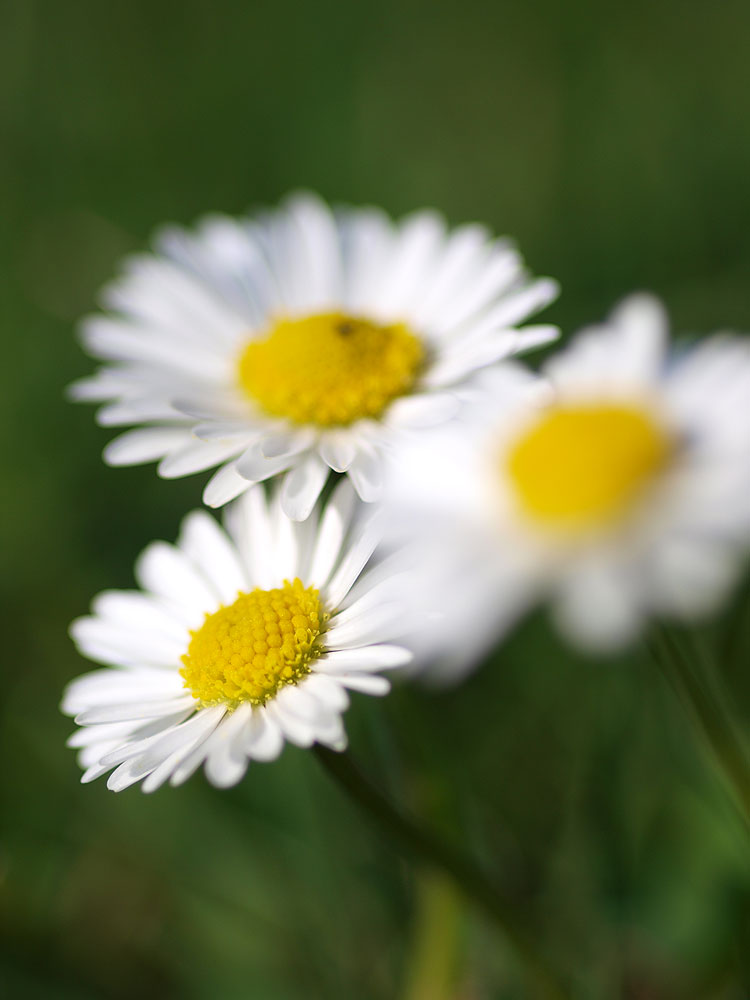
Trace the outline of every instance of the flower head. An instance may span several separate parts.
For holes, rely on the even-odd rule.
[[[136,566],[141,592],[104,592],[95,599],[91,616],[74,621],[71,632],[82,653],[107,666],[79,678],[68,685],[61,708],[81,725],[68,742],[79,749],[86,782],[114,769],[107,786],[118,791],[140,780],[147,792],[169,780],[178,785],[203,764],[211,782],[223,787],[240,781],[250,760],[271,760],[279,754],[286,739],[302,747],[317,742],[339,750],[347,744],[341,717],[348,704],[348,689],[381,696],[390,685],[377,671],[404,665],[412,656],[404,647],[387,642],[399,633],[400,604],[388,597],[395,575],[387,566],[369,564],[379,534],[372,518],[365,524],[355,517],[356,495],[345,479],[305,523],[292,522],[283,512],[277,494],[267,503],[262,489],[249,491],[227,509],[225,532],[208,512],[196,511],[186,517],[176,546],[157,541],[145,550]]]
[[[177,477],[220,466],[205,488],[204,502],[219,507],[255,483],[284,474],[281,501],[286,514],[301,521],[309,514],[331,470],[347,473],[362,500],[375,500],[381,487],[381,453],[400,432],[447,420],[456,410],[461,392],[478,369],[553,339],[558,331],[551,326],[515,327],[554,298],[558,287],[548,279],[530,280],[517,251],[505,240],[492,241],[482,227],[466,226],[449,233],[438,214],[423,211],[395,224],[375,208],[332,210],[311,194],[289,198],[278,210],[242,220],[211,216],[192,233],[172,226],[158,234],[155,254],[130,259],[122,278],[106,290],[102,301],[111,313],[86,320],[82,333],[87,350],[105,363],[98,373],[73,385],[74,398],[105,402],[97,417],[103,425],[140,425],[113,440],[104,453],[109,464],[124,465],[157,460],[162,477]]]
[[[431,545],[431,572],[443,587],[450,579],[463,581],[441,639],[447,673],[462,671],[533,602],[548,597],[559,627],[574,643],[593,649],[611,649],[631,640],[649,613],[688,618],[712,610],[726,593],[750,540],[750,341],[718,334],[682,351],[668,350],[666,316],[657,300],[641,294],[623,301],[606,323],[585,330],[546,363],[541,381],[508,365],[491,379],[507,382],[500,395],[489,393],[462,428],[434,434],[430,443],[402,454],[389,502],[403,517],[410,510],[409,529]]]

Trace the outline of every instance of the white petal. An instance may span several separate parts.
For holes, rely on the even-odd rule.
[[[315,438],[314,433],[305,428],[264,433],[259,443],[260,454],[268,459],[277,459],[287,456],[297,455],[306,450],[311,446]]]
[[[328,476],[328,466],[315,454],[311,454],[288,472],[284,479],[281,491],[281,500],[282,508],[288,517],[296,521],[304,521],[309,517]]]
[[[226,717],[226,708],[222,704],[211,708],[201,710],[199,715],[205,718],[205,723],[193,745],[187,754],[182,754],[179,763],[171,769],[169,780],[173,787],[181,784],[189,778],[201,765],[204,761],[210,748],[210,742],[216,731]]]
[[[106,765],[96,764],[87,768],[81,776],[81,783],[86,784],[91,782],[102,776],[110,770],[111,768]]]
[[[332,706],[320,701],[315,695],[312,689],[306,691],[306,685],[303,681],[301,685],[288,685],[282,688],[276,695],[275,702],[284,712],[290,712],[302,720],[315,725],[322,719],[337,713]]]
[[[190,475],[214,466],[236,455],[241,451],[241,447],[235,442],[208,442],[194,438],[180,449],[166,456],[160,463],[157,470],[160,477],[170,479]]]
[[[141,726],[131,734],[128,740],[115,749],[101,756],[101,763],[114,767],[127,760],[140,756],[148,750],[159,762],[184,745],[188,739],[191,730],[183,724],[187,714],[183,713],[162,718],[145,726]],[[194,716],[195,703],[188,708],[189,716]]]
[[[420,293],[424,285],[425,276],[431,268],[441,246],[445,229],[443,221],[436,213],[424,211],[413,215],[402,222],[377,293],[377,300],[373,302],[376,317],[385,318],[404,313]]]
[[[168,762],[173,768],[175,757],[184,758],[196,745],[203,742],[216,724],[210,714],[213,710],[201,710],[191,719],[156,741],[140,754],[126,761],[115,770],[108,780],[107,785],[110,790],[119,791],[139,781]],[[219,717],[224,713],[223,708],[218,708]]]
[[[318,532],[317,541],[310,568],[310,579],[312,584],[319,588],[326,584],[339,558],[341,549],[349,529],[356,502],[356,495],[348,479],[343,479],[335,488],[324,509]]]
[[[446,308],[451,306],[460,292],[466,287],[469,279],[485,266],[491,255],[489,233],[482,227],[475,224],[460,226],[449,235],[442,254],[431,275],[419,304],[415,306],[414,321],[418,328],[430,327],[444,316]]]
[[[305,307],[311,311],[320,311],[333,308],[341,301],[342,287],[342,262],[338,234],[331,211],[318,197],[309,194],[295,195],[287,204],[287,209],[297,230],[297,244],[305,274],[306,296]]]
[[[125,361],[161,366],[169,370],[176,370],[194,378],[221,379],[228,375],[228,358],[218,350],[185,343],[179,343],[165,334],[162,329],[147,329],[119,319],[101,316],[92,316],[83,321],[81,335],[88,352],[104,360]]]
[[[252,706],[248,703],[243,703],[233,713],[222,721],[211,738],[205,765],[205,772],[208,779],[214,786],[222,788],[230,787],[240,781],[247,769],[248,759],[244,749],[245,730],[248,724],[252,711]]]
[[[184,735],[190,738],[185,740],[184,744],[174,751],[143,780],[142,790],[147,793],[153,792],[169,779],[178,766],[198,747],[203,745],[223,717],[225,710],[222,705],[207,709],[203,709],[198,712],[183,725]]]
[[[269,503],[269,518],[272,542],[271,554],[274,585],[279,586],[282,580],[295,578],[300,575],[300,556],[299,537],[296,523],[290,520],[283,510],[281,500],[281,490],[277,489],[272,493]]]
[[[517,355],[557,341],[561,335],[560,327],[549,324],[538,324],[536,325],[526,325],[516,332],[515,342],[512,348],[512,354]]]
[[[181,348],[185,343],[206,353],[233,355],[247,326],[245,318],[227,305],[205,280],[195,281],[194,276],[167,260],[145,255],[139,255],[125,260],[125,278],[105,288],[102,299],[106,306],[124,313],[149,332],[157,329],[168,343],[172,343],[175,357],[166,356],[165,362],[175,364],[181,361]]]
[[[347,748],[347,738],[341,717],[336,713],[324,722],[320,722],[316,725],[314,736],[315,741],[334,750],[340,752]]]
[[[236,465],[237,471],[247,480],[251,482],[261,482],[285,470],[294,464],[297,459],[296,453],[287,453],[275,458],[268,458],[262,453],[262,441],[254,444],[237,460]]]
[[[689,539],[683,538],[666,538],[652,551],[650,569],[655,597],[659,610],[688,619],[711,613],[723,598],[737,574],[737,553],[727,545],[719,543],[712,539],[694,537]],[[747,494],[743,491],[743,503]]]
[[[401,397],[392,404],[387,413],[387,422],[395,426],[412,427],[429,427],[443,422],[453,417],[458,411],[460,407],[460,401],[457,396],[447,393],[432,393]]]
[[[234,499],[249,488],[249,482],[237,472],[237,462],[232,462],[219,469],[208,482],[203,492],[203,501],[207,506],[215,508],[223,505]]]
[[[357,440],[352,432],[331,430],[322,435],[318,447],[318,453],[325,463],[334,471],[340,473],[346,472],[351,465],[358,451]]]
[[[499,304],[488,312],[486,319],[487,324],[500,328],[510,327],[522,321],[528,316],[540,310],[554,300],[559,294],[559,284],[551,278],[539,278],[521,290],[505,297]]]
[[[344,624],[332,624],[325,633],[325,645],[328,650],[336,650],[365,645],[370,642],[394,637],[402,630],[397,627],[409,613],[403,602],[392,602],[379,604],[364,611]]]
[[[360,648],[329,652],[316,661],[316,670],[323,673],[340,674],[362,671],[373,671],[396,668],[409,663],[413,658],[413,654],[403,647],[387,644],[377,644]]]
[[[473,372],[520,353],[553,341],[559,337],[559,329],[553,326],[545,325],[512,330],[493,331],[480,337],[474,337],[468,343],[464,340],[456,344],[453,349],[445,352],[430,371],[426,375],[424,381],[427,386],[443,387],[464,380]]]
[[[381,532],[377,523],[371,520],[368,524],[364,525],[359,536],[349,549],[345,552],[337,569],[325,587],[325,598],[330,608],[338,608],[369,560],[381,537]]]
[[[147,697],[157,700],[170,697],[181,692],[183,682],[176,671],[145,667],[121,669],[114,669],[110,667],[92,671],[76,678],[68,684],[64,692],[61,707],[63,714],[74,715],[88,708],[101,705],[111,704],[121,700],[130,701],[140,701]]]
[[[103,454],[104,461],[111,466],[126,466],[151,462],[180,447],[190,440],[191,436],[190,430],[184,427],[147,427],[128,431],[112,440],[106,447]]]
[[[570,576],[557,598],[553,607],[553,614],[558,627],[573,642],[588,649],[593,653],[608,652],[621,648],[633,639],[637,633],[642,619],[642,612],[636,596],[630,592],[626,581],[607,566],[580,569]]]
[[[342,610],[335,611],[335,623],[341,623],[348,620],[355,614],[355,606],[361,601],[360,609],[385,601],[401,599],[402,595],[412,597],[415,571],[414,554],[402,549],[385,556],[380,555],[362,572],[345,597],[337,607]]]
[[[77,728],[67,739],[65,745],[75,749],[98,744],[102,746],[107,743],[118,744],[129,737],[133,730],[132,722],[102,724]],[[67,710],[64,714],[72,714]]]
[[[102,367],[92,376],[77,380],[68,386],[66,390],[67,397],[73,401],[83,401],[102,402],[126,394],[132,386],[123,367]]]
[[[214,424],[219,422],[234,423],[240,420],[247,423],[249,440],[257,437],[261,427],[249,420],[247,400],[234,389],[232,381],[227,380],[214,385],[204,385],[196,387],[188,385],[181,387],[181,394],[170,396],[170,402],[176,411],[184,418],[189,418],[191,422]]]
[[[244,318],[246,330],[262,328],[269,313],[278,307],[275,283],[261,250],[248,235],[242,222],[221,215],[213,214],[202,220],[195,235],[175,226],[164,227],[157,235],[157,248],[199,278],[202,284],[207,283]]]
[[[315,740],[314,727],[308,722],[301,719],[293,713],[286,711],[275,700],[265,705],[265,711],[268,717],[276,723],[287,740],[297,746],[305,748],[311,746]]]
[[[397,552],[373,566],[361,575],[355,588],[350,591],[342,605],[342,610],[335,612],[330,623],[331,627],[339,627],[361,619],[373,610],[384,604],[401,604],[406,608],[412,604],[408,600],[413,594],[415,576],[411,558],[407,566],[403,552]]]
[[[383,480],[382,457],[374,451],[367,451],[360,449],[357,456],[347,472],[360,498],[365,502],[376,502],[382,494]]]
[[[361,673],[363,674],[340,674],[336,676],[337,681],[349,689],[375,696],[382,696],[390,692],[391,686],[390,681],[386,678],[371,674]]]
[[[173,666],[179,664],[180,658],[185,651],[185,638],[154,631],[144,631],[135,627],[123,627],[97,617],[86,616],[73,622],[69,631],[85,655],[102,662],[121,666],[136,665],[150,665]]]
[[[137,561],[135,570],[138,581],[144,589],[181,605],[195,614],[201,624],[205,614],[215,611],[218,605],[218,595],[214,592],[188,559],[176,548],[164,542],[154,542],[146,548]]]
[[[246,567],[249,580],[252,585],[267,589],[275,585],[279,580],[274,561],[274,551],[271,525],[263,487],[254,485],[234,504],[227,511],[226,522]]]
[[[120,722],[130,720],[148,719],[176,713],[193,705],[194,701],[191,695],[186,694],[179,697],[158,701],[123,702],[116,704],[100,706],[85,710],[75,717],[76,724],[83,725]]]
[[[668,318],[663,304],[653,295],[638,293],[627,297],[613,311],[609,321],[618,329],[618,340],[622,348],[618,351],[617,364],[621,373],[648,382],[653,381],[659,374],[663,365],[669,330]]]
[[[215,590],[223,604],[231,604],[236,600],[239,593],[248,589],[249,581],[235,549],[224,532],[212,517],[203,511],[194,511],[184,519],[178,546],[196,565]]]
[[[390,219],[381,210],[369,208],[343,212],[338,221],[343,248],[344,276],[344,304],[347,311],[355,315],[372,315],[373,306],[377,304],[385,271],[392,258],[392,249],[395,239],[394,227]]]
[[[268,716],[265,708],[254,708],[246,730],[244,746],[246,751],[252,759],[260,761],[272,761],[278,757],[284,745],[284,738],[280,728],[276,722]]]
[[[321,702],[330,706],[333,711],[340,713],[345,712],[349,705],[349,698],[345,689],[341,686],[340,678],[315,673],[313,664],[313,672],[304,679],[304,689],[313,694]]]
[[[258,436],[258,429],[248,420],[227,421],[218,419],[195,425],[192,429],[192,434],[201,440],[212,443],[217,442],[224,442],[229,443],[233,441],[240,445],[245,446]]]
[[[456,335],[463,325],[486,310],[517,282],[522,272],[520,256],[509,246],[506,240],[495,240],[480,267],[473,270],[462,284],[455,288],[452,298],[444,302],[440,315],[434,315],[430,327],[432,331],[443,337]]]
[[[118,401],[99,409],[96,414],[96,422],[101,426],[106,427],[147,422],[147,421],[160,422],[180,421],[182,414],[170,403],[162,398],[156,398],[152,395],[142,398]]]
[[[138,591],[106,591],[99,594],[92,603],[92,612],[100,618],[108,621],[115,626],[145,632],[162,633],[180,642],[187,643],[189,637],[185,623],[173,614],[168,606],[151,596]]]

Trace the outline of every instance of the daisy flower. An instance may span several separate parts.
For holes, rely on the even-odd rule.
[[[735,578],[750,537],[750,341],[737,336],[718,334],[680,351],[669,351],[667,319],[658,300],[639,294],[622,302],[606,323],[586,329],[546,363],[541,381],[509,365],[492,377],[505,379],[505,386],[476,407],[470,422],[403,452],[389,493],[390,521],[421,537],[437,591],[450,587],[451,609],[433,651],[446,678],[464,672],[533,603],[548,598],[558,626],[572,642],[594,651],[615,649],[635,637],[645,617],[652,614],[688,619],[714,610]]]
[[[424,210],[396,224],[375,208],[331,210],[315,196],[303,194],[289,198],[279,209],[239,221],[217,215],[204,219],[194,232],[170,226],[157,234],[154,254],[128,259],[123,276],[103,292],[102,302],[108,313],[84,321],[81,338],[87,351],[105,363],[95,375],[72,386],[73,398],[107,403],[97,413],[101,425],[139,425],[111,441],[103,456],[110,465],[128,465],[159,460],[158,474],[171,479],[219,466],[205,488],[204,502],[213,507],[223,505],[253,484],[283,474],[281,501],[286,514],[299,521],[308,516],[331,470],[348,475],[363,501],[375,500],[381,487],[383,450],[397,433],[450,419],[474,371],[554,339],[559,331],[550,326],[515,327],[557,296],[557,284],[549,279],[531,280],[516,249],[506,240],[493,240],[481,226],[469,225],[449,233],[440,215]]]
[[[341,717],[348,704],[348,689],[382,696],[390,685],[377,671],[404,665],[412,656],[404,647],[384,641],[395,636],[400,606],[387,599],[394,571],[369,562],[379,533],[372,517],[364,524],[354,517],[357,496],[344,479],[325,503],[304,523],[293,522],[283,513],[277,494],[267,503],[263,489],[251,490],[227,509],[225,532],[206,511],[194,511],[185,519],[177,545],[155,542],[142,553],[135,570],[142,591],[101,593],[94,601],[91,615],[73,622],[71,633],[83,655],[107,666],[84,675],[68,685],[61,708],[80,725],[68,744],[79,749],[84,783],[113,770],[107,786],[116,792],[142,780],[143,791],[152,791],[168,780],[178,786],[202,765],[214,786],[229,786],[241,780],[250,762],[276,759],[286,740],[306,748],[316,742],[340,751],[347,745]]]

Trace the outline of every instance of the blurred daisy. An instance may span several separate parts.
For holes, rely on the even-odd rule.
[[[507,384],[474,410],[472,423],[433,435],[431,442],[403,452],[389,500],[398,510],[400,527],[428,542],[424,555],[439,587],[451,586],[451,612],[443,630],[432,629],[433,648],[447,677],[467,669],[534,601],[549,597],[557,624],[569,639],[592,650],[613,649],[633,638],[647,614],[690,618],[715,609],[735,577],[750,538],[750,341],[730,335],[715,335],[682,352],[668,353],[666,317],[659,302],[642,294],[623,301],[606,324],[586,329],[544,367],[544,381],[508,366],[494,376]],[[499,410],[497,395],[508,404]]]
[[[284,473],[281,502],[288,516],[302,521],[310,512],[331,469],[348,475],[362,500],[375,500],[381,486],[381,452],[398,431],[446,421],[456,410],[461,389],[478,369],[554,339],[556,327],[515,327],[555,298],[558,286],[549,279],[530,280],[518,253],[507,240],[492,240],[481,226],[466,226],[449,233],[440,215],[423,211],[395,224],[375,208],[333,211],[311,194],[289,198],[278,210],[241,221],[209,216],[194,233],[170,226],[156,237],[156,254],[129,259],[124,276],[105,291],[102,302],[112,313],[85,320],[82,333],[86,350],[106,363],[95,375],[72,386],[74,398],[106,402],[97,415],[102,425],[141,425],[110,442],[104,460],[115,466],[159,460],[158,474],[169,479],[220,466],[203,493],[206,504],[219,507],[255,483]]]
[[[341,717],[348,704],[348,689],[382,696],[390,684],[376,672],[405,664],[411,657],[405,648],[383,641],[395,635],[400,606],[386,599],[393,576],[385,566],[367,566],[378,536],[373,521],[355,526],[356,496],[344,479],[327,503],[303,524],[292,522],[283,514],[276,496],[267,504],[262,490],[250,491],[227,510],[227,533],[203,510],[186,517],[177,546],[156,541],[142,553],[135,572],[143,591],[101,593],[94,602],[92,615],[73,622],[71,632],[82,654],[108,666],[80,677],[68,685],[61,708],[81,725],[68,742],[79,749],[84,783],[111,771],[107,786],[116,792],[142,780],[144,791],[152,791],[168,780],[178,786],[203,764],[210,782],[225,787],[241,780],[250,760],[265,761],[277,758],[286,740],[305,748],[317,742],[340,751],[347,745]]]

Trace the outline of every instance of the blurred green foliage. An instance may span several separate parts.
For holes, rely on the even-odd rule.
[[[5,0],[0,6],[0,296],[3,515],[0,540],[3,671],[0,873],[0,994],[13,998],[247,1000],[519,1000],[536,995],[504,941],[438,879],[407,866],[326,779],[310,754],[288,748],[278,764],[254,767],[238,789],[219,793],[198,776],[183,789],[115,796],[101,783],[82,788],[57,705],[64,682],[86,669],[66,636],[67,625],[102,587],[131,586],[133,557],[152,537],[174,538],[180,516],[198,502],[203,479],[159,482],[151,468],[110,470],[98,458],[111,433],[95,427],[90,410],[64,403],[63,386],[93,368],[73,340],[74,320],[89,310],[123,253],[144,247],[152,227],[165,220],[188,222],[209,209],[235,213],[304,185],[334,200],[380,203],[394,214],[434,204],[454,222],[477,218],[517,237],[534,270],[561,278],[564,294],[546,316],[568,328],[600,317],[617,297],[639,286],[662,294],[679,330],[750,329],[750,8],[744,0],[562,4],[549,0],[383,0],[376,4],[138,0],[113,5],[87,0]],[[524,625],[492,662],[461,689],[435,694],[404,686],[382,704],[357,698],[348,719],[354,751],[375,778],[497,872],[546,953],[573,981],[575,998],[742,1000],[750,994],[750,876],[746,834],[727,793],[680,709],[647,659],[592,663],[561,648],[541,614]],[[706,632],[745,728],[750,714],[748,587],[722,620]]]

